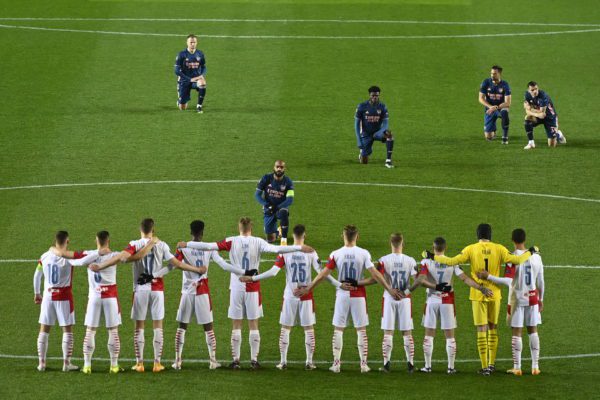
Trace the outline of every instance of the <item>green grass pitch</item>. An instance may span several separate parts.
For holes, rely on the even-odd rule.
[[[444,342],[439,331],[435,342],[433,375],[406,374],[400,335],[395,339],[393,374],[359,374],[355,332],[349,328],[344,335],[343,374],[330,374],[333,288],[325,283],[316,289],[318,370],[305,373],[303,336],[299,330],[292,332],[289,359],[299,362],[283,373],[276,370],[279,310],[284,282],[283,275],[262,284],[265,314],[261,324],[263,370],[248,372],[248,329],[243,332],[242,359],[245,369],[237,373],[226,370],[209,371],[206,363],[187,362],[181,372],[107,375],[106,331],[98,330],[93,374],[62,373],[60,359],[50,359],[47,373],[35,372],[38,307],[33,304],[32,279],[35,263],[5,260],[34,260],[48,248],[55,230],[68,229],[73,249],[94,248],[93,235],[100,229],[110,230],[114,250],[137,238],[140,218],[150,216],[156,219],[158,236],[172,245],[187,238],[191,219],[205,219],[207,241],[236,234],[236,220],[244,214],[254,218],[256,235],[262,228],[260,208],[253,198],[255,183],[279,157],[288,163],[288,175],[298,183],[290,221],[307,225],[308,240],[323,258],[341,245],[341,226],[352,222],[360,227],[360,244],[377,257],[387,254],[389,233],[403,231],[407,242],[406,253],[416,258],[437,234],[447,238],[451,255],[473,241],[476,224],[487,220],[494,228],[494,239],[508,246],[512,228],[525,227],[530,243],[540,245],[547,266],[599,266],[596,245],[600,212],[600,140],[597,136],[597,102],[600,16],[594,1],[528,3],[519,1],[423,0],[184,1],[146,0],[52,1],[4,2],[0,10],[0,56],[3,62],[0,104],[0,328],[0,398],[198,398],[482,398],[594,398],[600,376],[598,295],[599,269],[547,268],[547,294],[540,333],[542,375],[516,378],[499,373],[487,379],[474,374],[479,367],[467,288],[457,285],[458,376],[446,376]],[[353,112],[371,84],[379,84],[396,139],[394,170],[384,168],[384,146],[376,143],[369,165],[358,165],[353,126]],[[173,61],[190,31],[200,35],[199,46],[207,55],[208,89],[204,114],[177,111]],[[509,146],[482,140],[483,111],[477,101],[478,86],[495,63],[504,66],[504,77],[514,90]],[[536,129],[537,149],[526,153],[521,104],[527,81],[536,80],[555,102],[568,145],[548,150],[542,128]],[[213,265],[210,274],[219,360],[229,359],[228,276]],[[181,277],[177,270],[166,277],[165,365],[172,360]],[[368,288],[370,364],[375,371],[381,362],[380,287]],[[132,324],[129,319],[131,267],[121,266],[118,275],[123,318],[121,358],[133,358]],[[80,358],[87,287],[85,272],[76,269],[74,280],[76,319],[74,356]],[[201,328],[192,324],[186,337],[184,358],[199,360],[208,358]],[[414,297],[416,364],[422,366],[421,290]],[[510,331],[501,320],[498,369],[510,368]],[[132,181],[123,185],[63,186],[13,189],[21,186]],[[49,357],[60,357],[60,334],[56,326],[50,335]],[[388,21],[499,22],[528,24],[425,24]],[[158,181],[224,181],[201,183],[139,183]],[[153,353],[147,328],[145,358]],[[525,338],[523,357],[530,355]]]

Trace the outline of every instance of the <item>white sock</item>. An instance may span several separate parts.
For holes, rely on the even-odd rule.
[[[281,358],[281,363],[283,364],[287,364],[287,356],[289,345],[290,330],[286,329],[282,327],[280,333],[279,342],[279,346]]]
[[[260,334],[258,330],[250,330],[249,335],[250,346],[251,352],[251,361],[257,361],[260,349]]]
[[[312,364],[313,362],[313,357],[315,349],[315,337],[313,328],[308,330],[305,330],[305,337],[306,359],[306,363],[308,364]]]
[[[532,364],[532,369],[539,369],[539,364],[540,344],[539,337],[537,332],[535,333],[529,334],[529,342],[531,354]]]
[[[49,333],[43,332],[39,332],[37,343],[38,357],[40,366],[45,367],[46,363],[46,357],[48,345],[48,341]]]
[[[175,363],[180,364],[181,364],[182,360],[182,351],[184,346],[185,340],[185,336],[186,330],[181,328],[177,328],[176,332],[175,341]]]
[[[120,340],[117,328],[113,329],[110,329],[108,333],[108,342],[107,346],[109,351],[111,367],[118,366],[118,361],[120,350]]]
[[[512,350],[513,364],[513,368],[516,369],[520,370],[521,369],[521,365],[522,343],[522,337],[518,336],[512,336]]]
[[[432,362],[432,357],[434,341],[434,337],[430,336],[425,336],[423,342],[423,348],[425,363],[425,367],[427,368],[431,368]]]
[[[360,358],[361,366],[363,365],[367,365],[368,349],[368,339],[367,334],[365,330],[360,330],[358,331],[357,332],[357,345]]]
[[[96,332],[95,330],[87,329],[86,332],[83,343],[84,365],[84,367],[91,367],[91,361],[93,353],[95,349],[95,336]]]
[[[154,363],[160,363],[161,355],[162,357],[163,343],[163,329],[161,328],[155,328],[154,331],[153,345],[154,353]]]
[[[210,361],[215,363],[217,362],[216,357],[216,338],[213,330],[209,330],[211,331],[205,331],[205,337],[208,350],[209,356]]]
[[[239,361],[240,359],[241,344],[242,340],[241,330],[239,329],[233,329],[231,335],[231,348],[233,361]]]
[[[406,353],[406,358],[409,363],[414,364],[414,343],[412,335],[404,335],[406,336],[403,336],[405,355]]]
[[[535,144],[534,140],[529,140],[528,144],[532,145],[536,145]]]
[[[73,345],[74,341],[72,332],[63,332],[62,345],[63,356],[64,364],[66,365],[70,365],[71,363],[71,358],[73,350]]]
[[[393,335],[384,334],[383,338],[382,345],[383,363],[386,364],[391,360],[391,355],[393,347]]]
[[[448,368],[450,369],[454,369],[457,349],[456,342],[455,338],[447,338],[446,341],[446,349],[448,360]]]
[[[343,333],[342,331],[334,330],[332,342],[334,365],[339,365],[341,357],[343,345]]]
[[[145,344],[144,329],[135,329],[134,334],[134,347],[136,359],[137,364],[138,363],[143,363],[144,346]]]

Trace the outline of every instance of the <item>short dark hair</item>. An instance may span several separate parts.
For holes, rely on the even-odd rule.
[[[400,233],[394,233],[390,235],[390,243],[396,248],[398,248],[403,242],[403,235]]]
[[[301,237],[305,234],[306,230],[305,226],[301,224],[297,224],[293,229],[293,233],[294,237],[300,238]]]
[[[343,229],[343,233],[347,240],[351,241],[355,240],[358,234],[358,230],[356,226],[354,225],[345,225]]]
[[[446,245],[446,240],[442,237],[436,237],[433,242],[433,246],[434,250],[438,252],[442,252],[445,251],[447,244]]]
[[[381,91],[380,87],[379,87],[375,85],[374,85],[370,87],[369,86],[368,92],[370,93],[377,92],[377,93],[381,92]]]
[[[197,39],[197,36],[194,34],[189,34],[186,39],[186,40],[192,38]]]
[[[202,237],[203,235],[204,227],[205,225],[203,221],[199,220],[195,220],[190,223],[190,233],[196,238]]]
[[[107,244],[110,236],[108,231],[102,230],[104,231],[99,231],[96,235],[97,238],[100,245],[103,246]]]
[[[527,86],[529,87],[533,87],[538,85],[536,81],[529,81]]]
[[[502,73],[503,69],[503,68],[498,65],[494,65],[490,68],[493,70],[496,70],[501,73]]]
[[[141,221],[140,225],[140,229],[144,234],[148,234],[152,232],[155,224],[153,219],[151,218],[146,218]]]
[[[526,239],[526,235],[525,231],[522,228],[518,228],[513,230],[512,235],[512,241],[517,244],[520,244],[525,243]]]
[[[483,224],[478,225],[476,232],[477,236],[478,239],[482,239],[491,240],[492,234],[492,229],[491,225],[486,223],[481,223]]]
[[[67,231],[58,231],[55,235],[55,244],[61,246],[65,244],[69,237],[69,235]]]
[[[241,217],[239,221],[239,225],[241,229],[243,232],[247,232],[251,230],[252,228],[252,220],[248,217]]]

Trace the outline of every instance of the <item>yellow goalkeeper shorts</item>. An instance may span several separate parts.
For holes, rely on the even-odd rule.
[[[486,325],[489,323],[498,324],[499,313],[500,309],[500,305],[501,299],[483,302],[481,301],[472,301],[472,307],[474,324],[475,326]]]

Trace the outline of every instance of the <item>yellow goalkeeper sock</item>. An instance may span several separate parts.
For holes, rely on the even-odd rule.
[[[482,366],[483,369],[488,368],[488,348],[487,331],[477,331],[477,346]]]
[[[489,330],[488,331],[488,338],[487,338],[489,354],[489,364],[494,365],[495,363],[498,346],[498,336],[497,329],[491,329]]]

